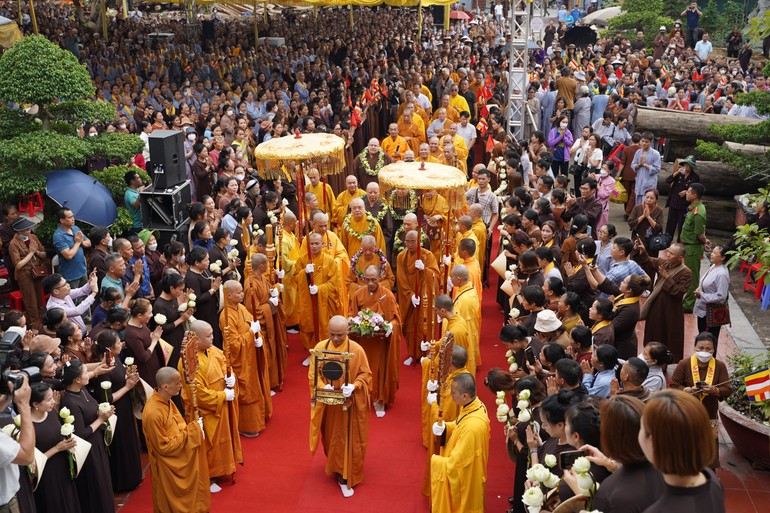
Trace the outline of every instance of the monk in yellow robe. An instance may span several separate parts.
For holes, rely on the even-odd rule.
[[[490,433],[490,421],[485,407],[476,394],[476,385],[473,376],[466,374],[461,374],[453,378],[451,387],[453,400],[460,406],[458,421],[433,424],[433,434],[444,437],[445,443],[442,455],[433,455],[431,459],[431,508],[434,513],[483,513],[486,488]]]
[[[454,344],[464,347],[468,352],[468,361],[466,365],[469,372],[475,376],[476,370],[475,353],[470,336],[470,331],[471,327],[467,324],[465,319],[459,315],[455,309],[454,303],[450,296],[443,294],[436,297],[434,304],[437,316],[442,319],[441,334],[442,338],[447,332],[451,332],[454,336]]]
[[[476,250],[476,246],[474,241],[470,239],[462,239],[459,243],[457,252],[458,258],[454,260],[454,265],[464,265],[468,273],[468,280],[476,291],[479,298],[483,296],[482,279],[482,274],[478,262],[473,255]]]
[[[268,260],[265,255],[258,253],[251,257],[251,261],[246,263],[244,282],[244,303],[247,309],[254,319],[260,323],[264,350],[268,364],[270,389],[275,390],[281,389],[284,381],[286,361],[286,347],[278,331],[285,331],[285,327],[278,317],[279,296],[278,287],[271,286],[269,279],[265,276],[268,272]]]
[[[443,152],[443,148],[439,137],[434,135],[432,136],[429,135],[429,139],[428,141],[430,152],[430,156],[436,159],[438,163],[442,162],[444,158]]]
[[[414,116],[413,111],[411,110],[405,110],[402,117],[398,122],[398,135],[405,139],[414,153],[417,154],[419,150],[419,145],[426,141],[425,129],[419,116]]]
[[[287,208],[282,217],[282,223],[283,227],[281,239],[281,269],[283,272],[282,281],[284,288],[281,297],[286,317],[285,324],[290,327],[298,325],[299,321],[299,313],[297,309],[297,289],[294,277],[296,270],[295,265],[300,253],[300,244],[294,232],[296,228],[297,222],[296,216]]]
[[[472,220],[470,216],[465,215],[458,218],[458,230],[455,236],[454,244],[455,252],[454,257],[455,261],[459,261],[459,256],[458,252],[460,241],[464,239],[469,239],[473,241],[475,245],[475,252],[473,256],[480,264],[479,250],[480,244],[475,235],[472,229]]]
[[[356,317],[361,310],[368,309],[381,315],[385,321],[392,324],[391,332],[384,334],[390,338],[386,343],[379,339],[365,338],[359,339],[359,343],[366,352],[372,374],[372,398],[376,415],[382,418],[385,414],[385,407],[393,403],[399,380],[398,361],[402,337],[399,310],[395,297],[388,287],[383,286],[380,280],[380,272],[377,266],[372,265],[366,268],[365,275],[366,286],[359,289],[351,298],[351,305],[348,313],[349,317]]]
[[[397,112],[397,118],[401,118],[404,110],[410,108],[416,116],[420,117],[425,127],[430,121],[430,116],[426,110],[415,102],[414,91],[407,89],[404,93],[405,101],[399,105]]]
[[[440,119],[439,111],[443,109],[446,113],[446,119],[451,122],[459,122],[460,120],[459,112],[453,108],[449,104],[449,95],[443,95],[441,99],[441,103],[438,109],[435,110],[432,117],[432,120]]]
[[[442,164],[454,167],[467,175],[467,162],[459,156],[456,150],[454,143],[450,140],[452,136],[446,136],[446,138],[442,139],[444,141],[443,150],[444,155],[441,161]]]
[[[387,290],[392,290],[395,284],[395,276],[390,265],[385,256],[385,253],[377,248],[375,239],[370,234],[362,238],[361,249],[351,259],[351,268],[346,278],[346,287],[349,292],[349,298],[352,298],[355,293],[359,288],[366,287],[366,282],[364,278],[364,272],[367,267],[374,266],[380,270],[380,281]]]
[[[417,162],[436,163],[440,163],[440,159],[431,155],[430,146],[428,143],[422,143],[419,147],[419,151],[416,160]]]
[[[299,321],[300,333],[303,344],[306,350],[313,348],[318,341],[328,337],[325,320],[333,316],[345,311],[341,302],[342,281],[339,267],[331,255],[323,251],[323,237],[316,232],[309,234],[311,258],[306,251],[302,253],[296,264],[295,280],[298,293],[298,308],[301,313]],[[309,356],[302,365],[310,365]],[[308,275],[312,275],[312,287]],[[317,311],[313,306],[317,302]]]
[[[196,377],[196,394],[198,410],[203,419],[205,438],[204,444],[208,462],[208,472],[212,483],[217,477],[233,477],[236,470],[236,463],[243,464],[243,458],[238,428],[238,404],[236,400],[236,375],[227,376],[227,364],[224,353],[213,345],[213,327],[203,320],[194,320],[189,328],[197,335],[198,370]],[[194,412],[191,387],[185,383],[182,390],[182,399],[188,422],[194,422],[193,416]],[[183,363],[179,361],[179,371],[183,373]]]
[[[225,352],[229,353],[234,374],[237,376],[239,413],[239,432],[246,437],[256,437],[263,430],[272,413],[272,403],[269,384],[269,370],[263,340],[260,333],[261,327],[242,304],[244,297],[243,288],[239,282],[231,280],[225,283],[225,306],[220,314],[220,328],[222,332]]]
[[[488,237],[487,229],[482,217],[483,208],[481,204],[476,203],[469,205],[468,210],[473,223],[471,228],[477,240],[479,245],[478,247],[479,263],[481,269],[485,269],[486,259],[486,248]]]
[[[446,199],[439,195],[436,190],[433,190],[424,192],[421,204],[423,208],[425,223],[424,228],[428,236],[431,243],[431,250],[436,260],[440,262],[441,258],[443,228],[446,218],[449,212],[449,206]]]
[[[361,249],[361,241],[363,236],[371,236],[375,237],[377,248],[384,252],[386,249],[386,242],[380,224],[374,216],[366,211],[364,200],[360,198],[354,198],[350,204],[350,209],[351,213],[347,215],[343,223],[342,229],[338,231],[340,240],[345,248],[348,255],[352,256]]]
[[[434,337],[431,328],[435,320],[430,307],[433,302],[434,291],[438,288],[439,270],[436,260],[432,253],[421,249],[418,256],[417,231],[408,231],[405,236],[405,249],[397,256],[397,281],[398,303],[407,347],[408,357],[405,361],[404,365],[410,365],[424,354],[420,346],[422,341],[430,340]],[[419,296],[414,288],[419,279]]]
[[[305,185],[305,191],[314,193],[318,203],[317,208],[321,210],[325,213],[331,216],[334,214],[334,208],[336,199],[332,187],[328,183],[324,183],[321,179],[319,171],[312,167],[307,173],[308,178],[310,183]]]
[[[397,161],[403,160],[403,155],[406,150],[411,148],[405,138],[399,135],[399,128],[397,123],[390,123],[388,130],[388,137],[385,137],[381,142],[381,149],[392,158]]]
[[[459,114],[463,112],[471,112],[469,105],[467,101],[463,96],[459,94],[459,88],[457,83],[450,88],[450,94],[449,103],[450,107],[454,110]]]
[[[348,207],[351,201],[356,198],[364,198],[366,195],[365,191],[358,187],[358,179],[352,175],[347,176],[345,181],[346,185],[346,189],[337,196],[334,207],[334,213],[331,219],[337,229],[341,228],[344,220],[348,212]]]
[[[160,513],[188,512],[193,513],[208,513],[211,509],[209,476],[206,455],[202,445],[203,441],[203,433],[198,421],[186,423],[171,399],[179,394],[182,387],[182,379],[178,370],[168,367],[163,367],[156,374],[157,391],[148,398],[142,413],[142,428],[147,444],[150,471],[152,478],[152,489],[153,511]]]
[[[459,316],[463,318],[469,328],[469,342],[473,352],[473,358],[477,367],[481,364],[480,345],[480,334],[482,320],[481,313],[481,299],[478,295],[477,291],[473,285],[469,280],[469,274],[465,265],[456,265],[451,269],[450,277],[454,286],[452,292],[455,310]]]
[[[312,216],[312,231],[323,236],[323,252],[331,256],[338,267],[340,275],[340,286],[343,282],[343,277],[347,276],[350,269],[350,259],[345,247],[335,233],[329,231],[329,217],[319,211],[315,211]],[[347,290],[343,287],[340,291],[340,304],[342,308],[339,313],[344,312],[349,300]],[[307,237],[305,237],[302,242],[300,249],[301,255],[308,255]]]
[[[469,148],[468,148],[464,138],[457,133],[458,129],[458,123],[452,123],[449,128],[449,133],[447,134],[453,137],[451,141],[455,148],[456,153],[458,158],[463,161],[467,161],[467,159],[469,152]],[[466,170],[467,172],[467,165]]]
[[[313,355],[308,374],[311,398],[314,394],[314,386],[321,388],[328,385],[341,392],[347,400],[348,407],[345,412],[342,405],[327,405],[318,400],[311,406],[310,429],[310,451],[314,455],[321,441],[327,460],[325,471],[327,475],[335,475],[344,497],[351,497],[354,492],[353,488],[362,481],[364,476],[363,467],[368,439],[370,408],[371,381],[372,377],[365,351],[360,345],[348,338],[348,320],[342,316],[333,316],[328,323],[329,339],[323,340],[316,345],[315,349],[321,351],[335,351],[353,353],[353,358],[348,361],[347,384],[344,377],[334,381],[328,381],[320,374],[316,376],[315,356]]]

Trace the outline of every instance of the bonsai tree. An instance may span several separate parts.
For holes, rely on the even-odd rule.
[[[660,26],[672,27],[674,22],[672,18],[662,14],[664,11],[664,0],[626,0],[621,5],[621,14],[609,20],[609,29],[622,31],[627,36],[632,38],[637,30],[644,30],[645,34],[644,38],[648,46],[651,45],[657,32],[657,28]]]
[[[80,139],[76,129],[86,123],[109,122],[116,116],[115,107],[109,103],[91,100],[95,95],[95,89],[87,70],[73,55],[41,36],[28,36],[6,51],[0,58],[0,139],[4,140],[0,148],[0,201],[13,201],[18,195],[41,191],[45,186],[44,172],[61,168],[82,168],[89,158],[98,157],[127,162],[142,149],[143,143],[139,137],[125,134],[107,134]]]

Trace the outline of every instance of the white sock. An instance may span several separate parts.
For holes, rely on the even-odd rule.
[[[408,366],[412,364],[414,361],[413,357],[410,356],[410,357],[406,359],[403,363]]]
[[[210,485],[210,493],[217,493],[221,491],[223,489],[216,483],[212,482]]]
[[[310,357],[308,356],[302,363],[303,366],[308,367],[310,363]]]
[[[354,495],[354,490],[343,483],[339,483],[342,493],[345,498],[348,498]]]

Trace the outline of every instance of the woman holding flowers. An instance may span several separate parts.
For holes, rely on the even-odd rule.
[[[125,341],[129,356],[134,357],[140,377],[146,381],[153,389],[156,385],[155,376],[158,370],[166,364],[160,341],[162,333],[162,327],[158,325],[152,333],[147,325],[152,317],[152,307],[149,301],[145,299],[136,299],[131,302],[129,306],[131,317],[125,330]]]
[[[75,439],[65,433],[72,433],[74,418],[67,409],[62,409],[60,414],[54,411],[54,394],[47,383],[33,383],[31,387],[30,403],[32,420],[35,431],[35,446],[48,458],[44,473],[38,476],[38,485],[34,494],[37,513],[80,513],[81,509],[76,486],[70,472],[68,451],[76,446]]]
[[[94,380],[89,386],[91,393],[99,400],[114,404],[117,421],[115,427],[115,435],[109,448],[109,461],[114,492],[124,492],[134,490],[142,481],[142,468],[140,458],[141,450],[138,431],[133,412],[133,407],[130,392],[139,381],[139,376],[133,363],[135,358],[128,357],[124,363],[119,356],[123,348],[123,344],[115,331],[108,329],[100,333],[94,346],[95,352],[99,358],[107,357],[114,367],[111,372]]]
[[[74,359],[65,363],[63,377],[64,392],[61,399],[61,406],[68,409],[73,417],[74,434],[92,444],[91,449],[83,465],[80,473],[75,480],[82,513],[106,513],[114,511],[114,499],[109,462],[106,452],[103,426],[115,411],[114,407],[91,396],[85,388],[89,381],[89,373],[84,364],[78,360]]]
[[[173,349],[167,365],[176,366],[179,360],[180,351],[185,333],[185,327],[194,312],[194,308],[189,308],[189,300],[197,299],[192,292],[188,290],[189,297],[185,292],[184,277],[174,273],[167,273],[161,278],[160,287],[161,293],[152,306],[154,326],[161,326],[163,340],[172,345]],[[181,304],[187,304],[188,308],[180,309]]]

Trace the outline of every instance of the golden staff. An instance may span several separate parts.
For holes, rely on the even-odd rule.
[[[181,353],[181,357],[183,368],[185,382],[190,387],[193,406],[194,417],[196,421],[201,420],[198,407],[196,382],[198,366],[199,365],[197,351],[197,335],[191,331],[185,333],[185,339],[182,346]],[[203,432],[203,437],[205,440],[205,432]]]

